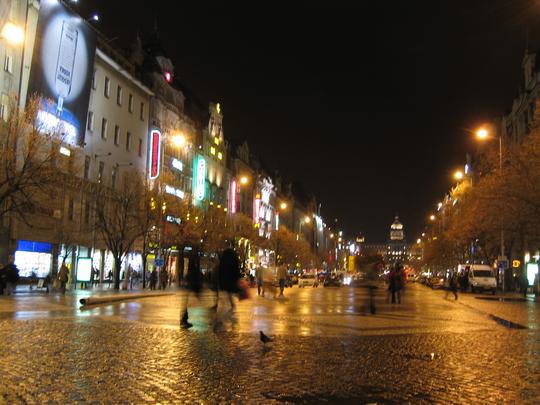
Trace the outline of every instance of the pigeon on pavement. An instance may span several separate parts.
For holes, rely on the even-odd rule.
[[[273,338],[271,338],[264,334],[263,331],[260,331],[260,339],[263,343],[264,344],[268,343],[273,341]]]

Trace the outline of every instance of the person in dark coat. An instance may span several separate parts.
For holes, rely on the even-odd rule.
[[[202,290],[203,279],[200,267],[200,258],[198,249],[194,249],[194,256],[189,260],[188,269],[185,280],[186,280],[186,286],[187,290],[185,296],[184,309],[181,317],[180,324],[182,328],[189,328],[193,326],[189,321],[188,308],[189,299],[190,293],[193,293],[198,299]]]
[[[16,288],[16,284],[19,279],[19,271],[14,262],[14,256],[10,255],[8,260],[8,264],[4,268],[3,270],[5,274],[6,286],[6,295],[12,295]]]
[[[226,248],[221,254],[218,270],[218,283],[219,291],[225,293],[230,306],[228,313],[231,318],[235,311],[235,304],[232,296],[240,291],[238,285],[240,277],[240,260],[236,251],[232,248]],[[216,318],[216,327],[222,322]],[[217,304],[219,300],[216,301],[216,312],[217,310]]]
[[[155,267],[150,274],[150,290],[155,290],[158,278],[158,273]]]
[[[390,290],[392,298],[392,303],[396,303],[396,297],[399,305],[401,302],[401,291],[403,287],[403,265],[400,263],[396,263],[394,269],[390,274],[390,278],[389,282],[390,286]]]

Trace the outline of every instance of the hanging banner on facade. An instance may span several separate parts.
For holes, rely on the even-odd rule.
[[[198,202],[204,200],[206,192],[205,190],[206,186],[206,161],[203,157],[199,155],[194,161],[193,174],[193,192],[195,201]]]
[[[154,179],[158,177],[160,172],[161,152],[161,134],[159,130],[155,129],[150,132],[150,138],[148,143],[149,147],[148,156],[148,161],[149,169],[148,171],[150,179]]]
[[[39,110],[37,119],[42,131],[56,132],[62,136],[64,142],[76,145],[83,145],[96,45],[96,36],[94,32],[84,19],[69,10],[58,0],[41,0],[29,84],[28,98],[38,94],[44,100]]]

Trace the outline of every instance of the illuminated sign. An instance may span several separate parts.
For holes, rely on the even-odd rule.
[[[231,214],[235,214],[237,211],[237,184],[236,180],[233,179],[231,182],[230,189],[230,199],[229,197],[230,205],[230,210]]]
[[[254,220],[255,224],[258,224],[259,222],[259,214],[261,202],[260,198],[256,198],[254,202]]]
[[[276,212],[275,217],[275,229],[278,230],[279,230],[279,212]]]
[[[90,258],[78,258],[77,263],[77,281],[82,282],[88,282],[91,280],[92,266],[92,259]]]
[[[90,93],[92,75],[96,50],[96,34],[90,25],[82,18],[73,12],[61,2],[57,0],[40,0],[39,15],[37,23],[28,90],[28,101],[36,94],[42,97],[42,105],[38,108],[37,123],[42,131],[60,132],[65,143],[83,145]],[[1,7],[2,22],[7,7]]]
[[[169,72],[165,72],[164,75],[165,79],[169,84],[172,80],[172,74]]]
[[[169,194],[174,195],[179,198],[182,199],[185,197],[185,193],[181,190],[168,185],[165,185],[165,192]]]
[[[161,134],[159,130],[155,129],[150,132],[149,153],[149,178],[154,179],[159,176],[161,152]]]
[[[167,215],[166,217],[166,221],[170,223],[174,223],[178,225],[182,224],[181,223],[181,219],[177,217],[175,217],[171,215]]]
[[[180,171],[183,171],[183,163],[177,159],[175,158],[173,158],[171,162],[172,166],[176,169]]]
[[[194,161],[194,174],[193,183],[194,197],[196,201],[202,201],[205,196],[205,191],[206,169],[206,161],[202,156],[198,156]]]

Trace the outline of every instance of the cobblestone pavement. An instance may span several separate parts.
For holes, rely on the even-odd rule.
[[[538,313],[538,304],[486,302],[465,295],[456,302],[444,299],[444,293],[416,285],[409,287],[401,305],[386,304],[384,290],[379,292],[376,316],[365,313],[365,290],[350,288],[287,289],[285,298],[277,299],[257,297],[239,303],[235,323],[228,323],[215,333],[210,326],[212,295],[207,293],[190,314],[195,326],[189,330],[178,329],[179,310],[185,295],[149,298],[101,306],[80,312],[74,296],[0,298],[0,343],[4,349],[0,361],[0,401],[7,403],[264,403],[540,403],[540,341],[538,328],[531,324]],[[491,314],[512,316],[513,321],[525,321],[526,329],[509,329],[490,319]],[[275,336],[275,341],[264,348],[258,338],[259,329]]]

